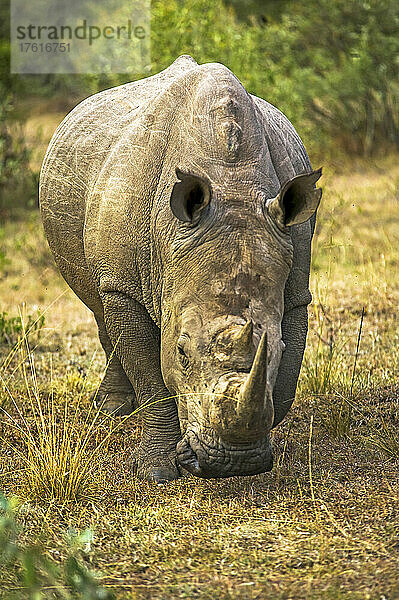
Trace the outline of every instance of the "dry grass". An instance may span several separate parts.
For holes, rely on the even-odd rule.
[[[87,376],[83,377],[79,374],[68,372],[61,383],[55,380],[50,356],[50,368],[49,389],[42,391],[38,382],[35,354],[31,347],[30,335],[35,333],[37,322],[44,319],[42,314],[28,328],[21,313],[19,317],[21,334],[18,340],[0,364],[0,389],[2,393],[0,408],[0,414],[5,432],[0,438],[0,442],[22,463],[22,474],[18,494],[26,500],[63,503],[95,500],[99,494],[99,487],[105,485],[98,477],[99,471],[96,464],[101,453],[106,453],[112,435],[131,415],[122,419],[116,419],[102,412],[100,407],[96,407],[96,397],[107,366],[91,396],[90,402],[83,401],[91,391],[87,389]],[[23,382],[23,406],[13,392],[14,380]],[[69,398],[70,393],[76,394],[72,403]]]
[[[8,447],[21,464],[23,475],[18,492],[20,496],[28,500],[53,501],[63,504],[68,502],[95,499],[95,491],[99,483],[93,475],[93,467],[96,458],[102,449],[106,450],[112,431],[109,427],[109,421],[90,405],[82,408],[80,396],[71,407],[67,399],[57,398],[57,407],[53,385],[47,398],[38,390],[34,355],[27,349],[26,356],[21,359],[20,367],[25,385],[27,403],[22,408],[14,398],[9,384],[2,381],[12,408],[1,411],[5,429],[12,429],[14,435],[10,436],[7,431],[0,439],[1,443]]]
[[[30,478],[22,457],[5,443],[1,447],[0,489],[19,498],[18,520],[23,528],[22,541],[43,538],[47,552],[57,559],[66,554],[65,532],[90,528],[94,539],[86,554],[86,563],[102,574],[102,583],[113,588],[118,599],[196,598],[201,599],[350,599],[391,600],[399,598],[399,490],[398,455],[399,389],[397,308],[399,304],[399,260],[398,159],[393,157],[374,165],[359,164],[355,171],[337,175],[326,169],[324,198],[315,243],[311,285],[316,299],[310,311],[310,332],[296,405],[272,436],[276,457],[273,473],[253,477],[203,481],[190,477],[162,487],[137,481],[131,472],[130,454],[140,435],[140,426],[134,418],[120,425],[93,459],[91,473],[95,494],[85,494],[74,503],[31,501],[21,494]],[[25,224],[7,224],[1,244],[9,261],[0,291],[0,311],[16,314],[16,306],[25,300],[28,314],[45,309],[58,295],[63,294],[46,315],[46,328],[34,353],[38,396],[57,418],[44,422],[43,432],[56,430],[61,440],[66,422],[71,436],[75,405],[85,409],[75,421],[76,438],[87,436],[90,392],[98,385],[103,366],[94,324],[88,312],[66,287],[53,268],[43,241],[37,234],[37,215],[31,215]],[[27,427],[36,428],[23,374],[18,370],[8,384],[13,397],[23,413]],[[1,435],[21,451],[21,437],[3,418]],[[14,584],[14,573],[0,571],[4,591]],[[99,443],[95,435],[87,443],[88,457]],[[19,419],[13,403],[3,398],[13,419]],[[363,306],[364,310],[360,340],[359,333]]]

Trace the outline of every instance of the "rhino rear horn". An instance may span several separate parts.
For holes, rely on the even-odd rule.
[[[179,169],[176,169],[176,174],[179,180],[174,186],[172,192],[170,200],[170,206],[173,213],[176,218],[183,222],[195,224],[198,220],[203,210],[209,203],[211,194],[209,182],[204,178],[200,176],[183,172]]]
[[[270,215],[279,226],[283,228],[302,223],[306,221],[314,214],[318,207],[322,196],[322,189],[314,187],[316,183],[322,175],[322,168],[311,172],[298,175],[287,182],[283,185],[278,195],[267,203],[267,209]]]
[[[243,352],[251,352],[253,347],[253,323],[250,319],[232,338],[233,347],[237,350],[241,350]]]

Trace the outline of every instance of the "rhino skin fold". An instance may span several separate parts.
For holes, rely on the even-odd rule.
[[[141,406],[144,422],[142,440],[134,452],[134,467],[138,476],[156,482],[171,481],[187,471],[201,477],[223,477],[261,473],[273,467],[269,433],[284,417],[293,402],[306,341],[311,243],[321,191],[316,185],[322,170],[313,172],[304,146],[289,120],[269,102],[249,94],[231,71],[219,63],[198,65],[190,56],[180,56],[169,68],[154,76],[100,92],[81,102],[59,125],[49,145],[40,174],[40,207],[47,239],[63,277],[94,315],[109,366],[98,394],[103,409],[121,416]]]

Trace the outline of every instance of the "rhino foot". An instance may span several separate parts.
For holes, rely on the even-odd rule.
[[[102,395],[100,392],[93,400],[98,408],[105,412],[114,416],[123,416],[131,414],[134,408],[134,404],[135,398],[134,394],[130,393],[113,392]]]
[[[151,482],[159,484],[164,484],[181,477],[176,458],[176,450],[165,451],[155,447],[152,447],[142,442],[134,452],[132,457],[133,469],[133,473],[139,478]]]

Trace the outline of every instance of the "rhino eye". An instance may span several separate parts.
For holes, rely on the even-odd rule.
[[[179,361],[183,367],[183,368],[187,368],[188,367],[190,362],[189,358],[186,353],[183,343],[183,342],[179,341],[177,344],[177,353]]]
[[[177,359],[178,357],[180,363],[184,369],[187,369],[190,363],[190,359],[187,355],[187,339],[188,338],[184,337],[179,339],[177,343]]]

